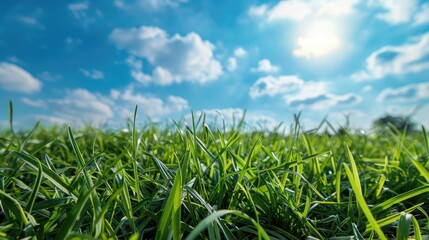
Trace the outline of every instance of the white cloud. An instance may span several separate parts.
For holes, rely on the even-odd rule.
[[[263,4],[259,6],[252,6],[248,9],[248,13],[250,16],[263,17],[267,14],[268,10],[268,6],[267,4]]]
[[[26,93],[30,93],[38,91],[42,88],[42,82],[40,81],[25,70],[17,65],[5,62],[0,62],[0,87],[6,90],[10,91]]]
[[[181,4],[187,2],[189,0],[134,0],[130,1],[122,0],[114,0],[114,4],[117,8],[129,10],[134,9],[140,9],[144,10],[146,9],[157,10],[162,9],[168,7],[173,7],[173,8],[177,7]]]
[[[209,41],[205,41],[197,34],[192,32],[184,36],[176,34],[171,37],[163,30],[156,27],[143,26],[139,28],[130,28],[126,29],[120,28],[114,29],[110,35],[110,40],[115,43],[118,49],[124,49],[131,54],[146,59],[154,68],[151,79],[146,81],[162,85],[168,85],[174,82],[179,83],[185,81],[203,83],[217,79],[223,73],[221,65],[218,61],[214,59],[213,52],[214,47]]]
[[[293,20],[298,21],[302,20],[306,17],[312,12],[311,8],[308,4],[303,1],[292,0],[290,1],[280,1],[270,9],[267,13],[267,17],[268,21],[283,20]]]
[[[39,77],[40,78],[47,81],[51,81],[51,82],[60,80],[64,77],[62,75],[58,74],[53,74],[47,71],[43,71],[42,73],[38,75]]]
[[[354,94],[336,95],[328,93],[310,97],[304,96],[298,94],[294,96],[290,96],[286,95],[284,98],[286,102],[289,106],[294,107],[301,109],[308,107],[314,110],[322,110],[330,108],[339,105],[345,105],[349,106],[354,105],[361,102],[361,97]]]
[[[421,83],[417,84],[411,84],[401,87],[395,89],[391,88],[384,89],[377,97],[377,101],[381,102],[382,101],[405,102],[417,101],[423,99],[428,99],[429,97],[429,83]]]
[[[72,12],[75,18],[78,19],[87,18],[87,14],[86,12],[89,8],[89,2],[78,2],[80,3],[76,3],[70,4],[68,5],[68,9]]]
[[[87,77],[95,80],[99,80],[104,78],[104,73],[98,70],[94,69],[88,70],[84,69],[80,69],[81,72]]]
[[[427,4],[424,4],[420,7],[418,12],[414,15],[414,25],[419,25],[427,23],[429,23],[429,3],[425,3]]]
[[[299,36],[297,40],[298,48],[293,50],[293,55],[300,57],[313,58],[320,57],[329,53],[336,49],[340,46],[340,41],[337,35],[335,24],[332,21],[323,20],[319,21],[316,21],[308,26],[305,30],[303,35]]]
[[[234,56],[238,57],[242,57],[246,55],[247,55],[247,50],[246,52],[243,48],[239,47],[240,48],[236,48],[234,51]]]
[[[271,64],[270,60],[268,59],[263,59],[259,61],[258,62],[258,67],[256,68],[252,68],[251,71],[254,72],[275,72],[279,70],[279,67]]]
[[[133,56],[129,56],[126,60],[125,62],[131,69],[130,73],[133,78],[134,79],[138,82],[143,84],[147,84],[151,82],[152,81],[152,77],[150,75],[146,74],[142,71],[143,65],[142,61],[138,59],[137,59]]]
[[[326,0],[322,1],[318,0],[304,1],[292,0],[287,1],[279,1],[275,4],[271,6],[264,4],[257,6],[251,6],[248,10],[248,15],[254,17],[265,18],[269,22],[277,21],[282,20],[287,20],[300,21],[306,19],[311,16],[317,15],[323,17],[346,15],[354,12],[354,6],[358,4],[361,0]]]
[[[23,98],[22,96],[21,101],[24,103],[30,106],[38,108],[46,109],[47,107],[46,102],[43,100],[34,100],[24,97]]]
[[[369,3],[370,6],[380,7],[384,9],[384,12],[376,14],[377,18],[378,18],[391,24],[395,24],[406,23],[410,21],[412,17],[414,12],[418,9],[418,0],[408,0],[404,1],[392,0],[371,0]]]
[[[351,78],[357,81],[380,79],[388,75],[396,75],[421,72],[421,71],[429,69],[429,32],[421,36],[417,42],[406,44],[399,46],[385,46],[372,53],[366,60],[367,68],[366,70],[360,71],[352,74]]]
[[[317,0],[312,3],[319,4],[321,5],[318,7],[319,11],[320,14],[324,14],[334,16],[344,15],[352,13],[354,10],[354,6],[360,2],[360,0],[328,0],[320,1]]]
[[[155,119],[160,116],[165,115],[171,113],[183,111],[189,107],[187,100],[177,96],[168,96],[166,101],[156,97],[151,96],[147,96],[140,94],[135,94],[130,88],[120,94],[119,98],[129,104],[133,105],[137,104],[140,109],[144,109],[144,114],[150,117]]]
[[[373,86],[369,85],[364,86],[361,90],[363,92],[369,92],[373,90]]]
[[[79,2],[70,4],[68,5],[68,9],[72,12],[73,16],[82,23],[84,27],[88,27],[89,24],[94,23],[97,19],[98,18],[103,18],[103,13],[98,9],[93,10],[93,12],[90,12],[90,2],[88,1],[82,1],[84,2]]]
[[[274,96],[280,94],[289,93],[287,92],[295,91],[300,88],[304,85],[304,81],[295,75],[288,75],[284,76],[281,76],[277,78],[272,76],[268,76],[259,78],[253,85],[250,89],[249,94],[252,98],[257,98],[266,95],[270,96]]]
[[[252,98],[257,98],[265,95],[270,96],[282,95],[287,105],[298,109],[302,109],[306,107],[317,110],[320,110],[339,105],[353,105],[361,102],[361,97],[355,94],[336,95],[329,92],[329,87],[327,82],[321,82],[305,81],[294,75],[282,75],[284,76],[275,77],[269,76],[258,79],[250,89],[249,94]]]
[[[113,117],[113,112],[111,106],[104,99],[101,95],[93,93],[85,89],[77,88],[79,89],[66,90],[63,98],[55,98],[46,100],[49,108],[53,110],[53,113],[55,117],[67,120],[70,123],[80,124],[85,123],[89,123],[97,125],[107,122],[111,118]]]
[[[228,63],[227,68],[229,71],[234,71],[237,67],[237,59],[233,57],[229,57],[231,58],[228,58],[227,63]]]

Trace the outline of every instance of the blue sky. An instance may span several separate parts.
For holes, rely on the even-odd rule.
[[[235,1],[175,0],[51,1],[20,1],[4,0],[0,4],[0,102],[4,107],[0,114],[0,124],[7,125],[7,102],[13,100],[16,125],[27,127],[39,120],[47,124],[54,123],[78,125],[84,123],[120,125],[131,115],[135,104],[139,105],[139,118],[160,121],[188,116],[191,110],[198,113],[203,111],[213,118],[222,114],[227,121],[247,110],[247,120],[255,124],[264,124],[269,127],[281,122],[291,124],[294,113],[302,112],[302,123],[308,128],[315,126],[326,116],[336,127],[345,122],[345,116],[350,116],[352,127],[369,128],[373,119],[384,114],[409,114],[418,107],[413,119],[429,127],[429,2],[413,0],[345,0],[271,1],[239,0]]]

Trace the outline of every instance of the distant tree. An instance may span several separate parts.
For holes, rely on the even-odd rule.
[[[385,127],[389,125],[389,123],[395,127],[395,128],[401,132],[403,132],[405,128],[407,128],[407,132],[411,132],[416,130],[416,123],[411,120],[410,117],[400,116],[385,115],[385,116],[377,118],[378,119],[374,120],[373,125],[376,127]]]

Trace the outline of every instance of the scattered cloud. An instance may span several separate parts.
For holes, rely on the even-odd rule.
[[[57,81],[62,79],[64,77],[60,74],[53,74],[47,71],[43,71],[42,73],[38,75],[39,78],[44,80],[52,82]]]
[[[271,72],[275,72],[279,70],[280,68],[278,66],[272,65],[269,59],[263,59],[258,61],[258,67],[256,68],[252,68],[251,71],[254,72],[267,72],[267,73]]]
[[[257,98],[263,96],[273,96],[282,95],[287,105],[298,109],[302,109],[308,107],[314,110],[320,110],[339,105],[354,105],[361,102],[361,97],[355,94],[336,95],[329,92],[329,87],[327,82],[321,82],[305,81],[295,75],[285,75],[277,77],[270,76],[259,78],[250,89],[249,94],[252,98]]]
[[[233,57],[229,57],[231,58],[228,58],[227,63],[228,63],[227,68],[229,71],[234,71],[237,67],[237,59]]]
[[[269,9],[269,6],[266,4],[261,4],[263,5],[255,6],[250,6],[249,10],[248,8],[248,13],[250,16],[257,17],[265,17]]]
[[[397,75],[420,72],[429,68],[429,32],[419,37],[418,41],[398,46],[386,46],[373,52],[366,60],[366,70],[360,71],[352,74],[351,78],[357,81],[380,79],[388,75]]]
[[[129,104],[123,106],[132,106],[136,104],[142,109],[144,109],[144,114],[152,118],[152,119],[156,119],[161,116],[164,115],[185,110],[189,107],[187,100],[178,96],[168,96],[165,101],[159,98],[151,96],[147,96],[140,94],[135,94],[132,89],[128,89],[123,92],[119,94],[118,99],[119,99]],[[129,111],[129,108],[123,108],[124,112]],[[132,116],[128,114],[124,114],[127,115]]]
[[[279,1],[275,4],[272,5],[264,4],[256,6],[257,5],[252,5],[248,10],[249,16],[254,17],[265,18],[269,22],[285,20],[300,21],[308,18],[308,17],[316,15],[324,17],[327,16],[337,16],[349,14],[354,12],[354,6],[360,2],[360,0],[331,0],[321,1],[317,0],[305,1],[292,0],[288,1]]]
[[[81,72],[87,77],[95,80],[99,80],[104,78],[104,73],[98,70],[94,69],[88,70],[84,69],[80,69]]]
[[[169,85],[186,81],[200,83],[205,83],[216,79],[223,74],[222,67],[218,61],[214,59],[213,53],[214,47],[212,43],[202,40],[200,36],[196,33],[192,32],[184,36],[177,34],[171,37],[163,30],[156,27],[143,26],[139,28],[117,28],[112,31],[109,38],[116,45],[118,49],[124,49],[129,53],[135,56],[146,59],[154,68],[149,82],[161,85]]]
[[[285,96],[284,98],[289,106],[294,107],[301,109],[308,107],[314,110],[321,110],[328,109],[335,106],[340,105],[348,105],[348,106],[357,104],[357,103],[361,102],[361,97],[355,94],[336,95],[332,94],[322,94],[317,96],[309,97],[303,97],[299,95],[293,96]]]
[[[29,26],[37,27],[38,28],[43,29],[46,27],[41,23],[40,23],[38,19],[36,17],[24,16],[19,16],[17,17],[19,21]]]
[[[152,76],[149,75],[144,73],[142,70],[143,66],[143,62],[135,57],[131,55],[125,61],[125,62],[131,69],[130,73],[133,78],[134,79],[138,82],[143,84],[147,84],[151,82],[152,80]]]
[[[288,93],[289,92],[294,91],[300,88],[304,85],[304,81],[295,75],[287,75],[283,76],[277,77],[270,76],[262,77],[257,80],[250,89],[249,94],[252,98],[257,98],[265,95],[270,96],[274,96],[280,94]]]
[[[33,76],[28,72],[24,69],[14,64],[6,62],[0,62],[0,87],[8,91],[27,93],[38,92],[42,87],[42,82]]]
[[[406,23],[411,20],[414,13],[418,8],[418,0],[409,0],[405,1],[391,0],[372,0],[368,2],[370,6],[383,8],[381,9],[385,10],[375,16],[381,20],[382,20],[391,24],[395,24]]]
[[[100,94],[94,93],[82,88],[77,88],[79,89],[66,90],[63,98],[54,98],[46,100],[49,108],[52,109],[54,116],[60,119],[64,119],[71,123],[80,124],[84,123],[89,123],[97,125],[107,122],[114,114],[111,106],[105,100]]]
[[[134,9],[142,9],[159,10],[168,7],[175,8],[179,6],[180,4],[188,2],[188,0],[133,0],[129,1],[125,0],[115,0],[114,5],[118,8],[127,10]]]
[[[239,47],[240,48],[236,48],[234,51],[234,56],[237,57],[242,57],[247,55],[247,50],[246,52],[243,48]]]
[[[83,1],[81,2],[73,3],[68,5],[68,8],[72,13],[75,19],[81,21],[84,27],[88,27],[89,24],[94,23],[97,19],[98,18],[102,18],[103,14],[99,9],[95,9],[94,11],[90,13],[90,2],[88,1]]]
[[[364,86],[361,90],[363,92],[369,92],[373,90],[373,86],[369,85]]]
[[[47,107],[47,105],[45,101],[40,99],[41,100],[33,100],[26,97],[22,97],[21,100],[24,103],[29,106],[35,107],[38,108],[46,109]]]
[[[411,84],[401,87],[395,89],[393,88],[387,88],[382,91],[377,97],[377,101],[381,102],[382,101],[405,102],[414,102],[423,99],[428,99],[429,97],[429,83],[420,83],[418,84]]]
[[[418,12],[414,15],[414,20],[413,24],[415,25],[419,25],[427,23],[429,23],[429,3],[425,3],[420,7]]]

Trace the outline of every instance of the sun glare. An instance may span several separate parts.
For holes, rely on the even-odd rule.
[[[293,51],[294,56],[300,56],[308,58],[315,58],[323,56],[331,52],[340,46],[340,40],[338,36],[338,27],[331,21],[324,20],[320,20],[311,23],[304,27],[302,33],[298,36],[297,42],[298,48]]]

